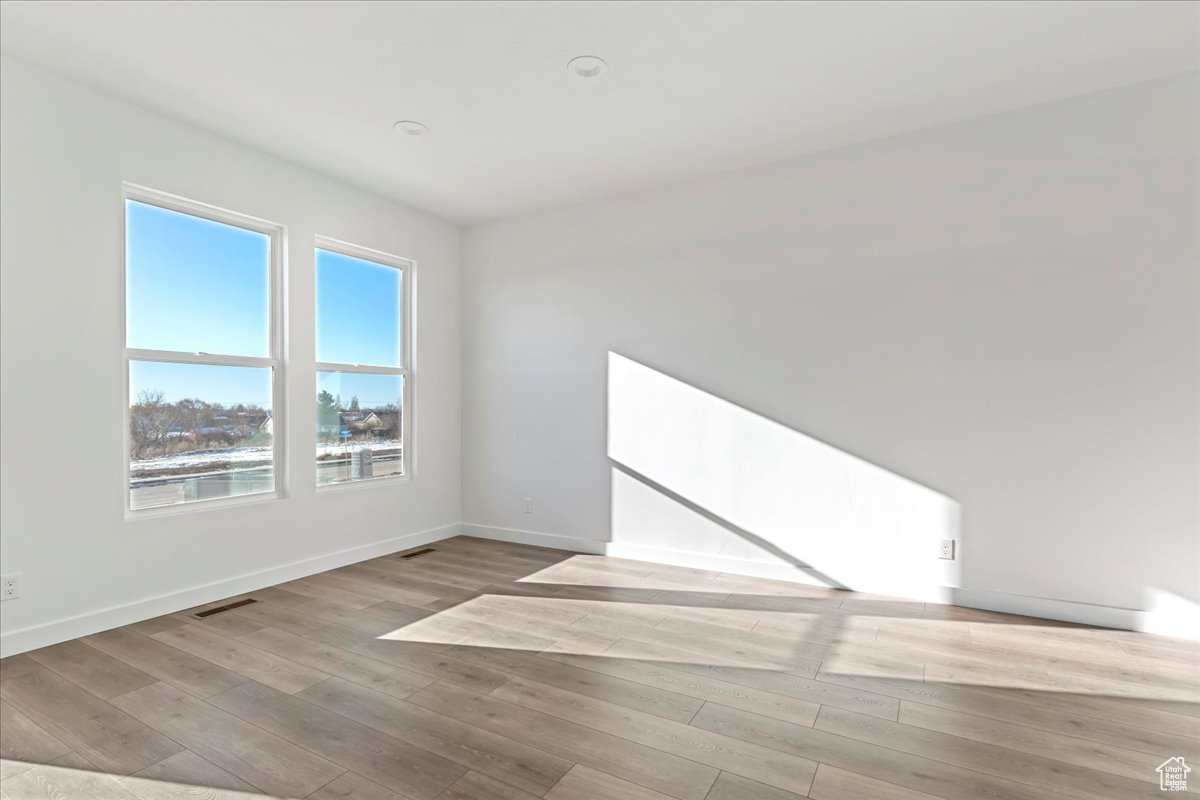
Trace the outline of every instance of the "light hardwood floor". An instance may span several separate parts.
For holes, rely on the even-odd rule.
[[[0,661],[0,789],[7,800],[91,798],[138,800],[262,797],[373,800],[749,800],[920,800],[1070,798],[1097,800],[1162,797],[1155,767],[1175,755],[1200,766],[1200,644],[668,566],[459,537],[432,545],[434,552],[410,559],[387,556],[249,594],[260,602],[199,620],[190,609]]]

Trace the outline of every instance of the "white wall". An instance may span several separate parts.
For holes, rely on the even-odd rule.
[[[459,231],[450,225],[298,167],[6,59],[2,71],[2,249],[0,253],[2,373],[0,392],[2,572],[23,574],[23,597],[2,604],[4,652],[21,650],[394,550],[457,530],[460,513],[460,294]],[[130,181],[288,226],[288,450],[289,498],[245,507],[126,522],[123,515],[122,434],[122,181]],[[313,484],[314,303],[312,241],[316,233],[415,259],[418,264],[415,376],[416,478],[408,484],[376,485],[316,495]],[[46,421],[55,421],[57,437],[47,440]]]
[[[630,484],[609,431],[610,352],[752,413],[864,459],[960,505],[961,600],[1100,621],[1117,618],[1086,609],[1143,609],[1151,592],[1189,604],[1200,600],[1200,378],[1200,323],[1197,80],[1193,74],[890,139],[665,190],[484,225],[468,231],[464,246],[464,518],[480,533],[512,536],[515,528],[596,552],[612,540],[685,563],[719,565],[734,557],[780,564],[767,550],[730,552],[731,542],[747,532],[836,579],[828,563],[891,557],[898,541],[927,548],[927,540],[882,526],[865,539],[851,536],[854,488],[842,492],[836,528],[814,525],[810,509],[780,496],[812,487],[807,464],[781,457],[771,492],[736,491],[715,501],[694,467]],[[657,415],[678,440],[679,415],[663,410]],[[953,578],[922,572],[916,583]],[[875,580],[859,576],[856,588],[875,589]]]

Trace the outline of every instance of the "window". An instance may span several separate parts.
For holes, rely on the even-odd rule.
[[[410,476],[410,405],[412,377],[409,368],[411,337],[409,329],[412,263],[404,259],[322,238],[316,248],[317,369],[316,382],[316,479],[319,487],[372,479]]]
[[[281,266],[281,228],[270,224],[137,187],[125,187],[125,243],[127,438],[127,510],[134,511],[256,494],[278,494],[281,438],[280,314],[277,296]]]

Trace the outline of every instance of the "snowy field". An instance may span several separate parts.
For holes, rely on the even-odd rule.
[[[213,449],[147,459],[132,460],[129,469],[134,473],[185,469],[201,471],[208,466],[220,463],[233,465],[270,462],[273,449],[269,446],[258,447]],[[374,440],[346,444],[316,445],[316,457],[334,457],[349,454],[354,451],[368,449],[374,451],[401,449],[402,443],[398,440]]]

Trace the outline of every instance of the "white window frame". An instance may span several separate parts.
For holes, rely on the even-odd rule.
[[[121,276],[123,317],[121,331],[124,376],[123,385],[124,426],[123,453],[125,488],[125,519],[142,519],[278,500],[287,497],[286,466],[286,432],[285,327],[284,278],[286,258],[286,229],[282,225],[138,185],[122,183],[122,240]],[[137,509],[132,508],[130,457],[131,442],[129,373],[131,360],[188,364],[270,368],[272,379],[272,447],[274,490],[232,497],[201,500]],[[268,357],[255,357],[133,348],[128,346],[127,226],[125,202],[129,200],[260,233],[269,236],[268,310],[269,352]]]
[[[399,375],[403,377],[403,394],[401,401],[402,469],[404,473],[324,484],[316,483],[316,465],[314,457],[313,479],[318,493],[343,491],[369,487],[414,481],[416,462],[413,418],[414,374],[413,364],[415,325],[414,307],[416,264],[413,260],[325,236],[317,235],[314,239],[314,288],[316,281],[316,250],[323,250],[399,270],[401,274],[402,295],[399,312],[401,316],[401,330],[400,367],[316,361],[313,376],[315,390],[318,373],[327,372],[386,375]],[[314,320],[316,316],[316,303],[319,299],[314,294]],[[319,334],[314,324],[314,337]]]

